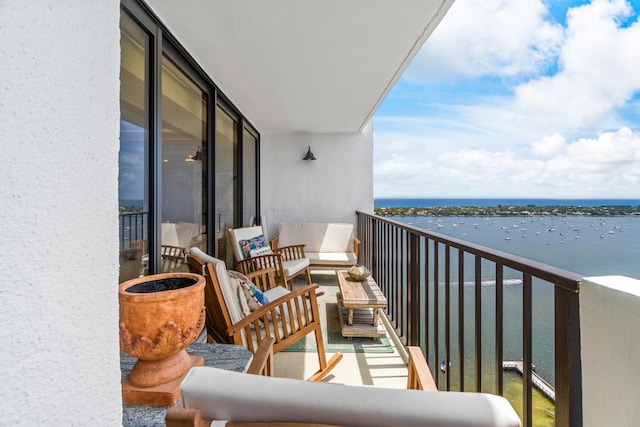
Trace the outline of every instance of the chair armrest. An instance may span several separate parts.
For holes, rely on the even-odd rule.
[[[437,387],[434,381],[427,363],[420,347],[414,346],[409,346],[407,349],[409,355],[408,368],[408,374],[407,389],[421,390],[434,391],[438,391]]]
[[[270,240],[270,246],[273,252],[277,251],[278,247],[279,239],[280,238],[276,237]]]
[[[267,376],[274,376],[273,344],[275,343],[275,338],[271,337],[266,337],[260,344],[247,370],[248,374],[262,375]]]
[[[304,243],[299,245],[293,245],[277,248],[277,252],[282,254],[284,260],[292,260],[306,258],[305,251],[305,247]]]
[[[356,260],[359,261],[360,256],[359,255],[359,250],[361,243],[360,239],[354,238],[354,252],[356,256]]]
[[[256,336],[258,346],[267,337],[271,336],[275,337],[275,345],[309,325],[315,320],[314,313],[317,309],[317,301],[316,290],[320,286],[316,284],[311,284],[290,292],[268,303],[228,328],[227,333],[233,337],[235,342],[241,341],[243,330],[247,337]],[[252,353],[256,354],[257,348],[252,339],[248,338],[245,344]],[[273,322],[273,331],[268,325]]]
[[[173,407],[170,408],[165,416],[165,423],[166,427],[210,427],[213,422],[202,419],[202,415],[200,409],[194,409]]]

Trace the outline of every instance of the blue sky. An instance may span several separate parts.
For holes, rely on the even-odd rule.
[[[537,0],[457,0],[374,115],[374,197],[640,198],[640,0],[547,1]]]

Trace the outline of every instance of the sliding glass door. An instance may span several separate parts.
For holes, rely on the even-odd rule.
[[[186,270],[186,266],[178,262],[184,248],[198,247],[207,252],[206,229],[207,189],[208,107],[207,92],[197,84],[166,55],[162,56],[162,135],[161,144],[162,162],[161,259],[163,271]]]

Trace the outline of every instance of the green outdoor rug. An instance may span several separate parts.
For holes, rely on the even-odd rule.
[[[350,339],[343,337],[341,333],[341,328],[338,313],[338,306],[336,302],[328,302],[320,306],[320,316],[323,321],[323,337],[325,348],[325,352],[330,353],[340,352],[343,353],[391,353],[394,351],[392,345],[387,337],[376,338],[362,337],[354,337]],[[287,352],[316,352],[315,335],[311,333],[282,351]]]

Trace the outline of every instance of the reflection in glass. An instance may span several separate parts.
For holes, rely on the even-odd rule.
[[[215,159],[215,196],[216,216],[215,220],[216,234],[216,256],[226,261],[228,266],[233,264],[233,257],[226,238],[226,229],[236,227],[234,218],[237,210],[236,196],[237,192],[237,166],[238,122],[220,106],[216,105],[216,136]]]
[[[242,148],[243,154],[243,170],[242,174],[243,182],[243,226],[251,226],[256,214],[256,201],[257,165],[256,160],[257,138],[252,134],[248,130],[244,129],[243,134]]]
[[[149,220],[148,174],[145,167],[148,163],[149,142],[148,103],[145,95],[148,71],[148,52],[149,36],[125,14],[121,13],[121,63],[120,108],[121,112],[120,129],[119,178],[118,188],[119,200],[120,282],[134,278],[146,273],[146,265],[148,258],[147,244],[149,233]]]
[[[180,260],[183,248],[199,247],[206,252],[205,222],[207,201],[206,181],[207,169],[206,155],[207,143],[207,94],[197,85],[166,56],[162,58],[162,209],[161,242],[162,248],[161,259],[163,272],[188,269]]]

